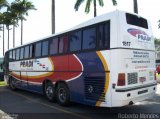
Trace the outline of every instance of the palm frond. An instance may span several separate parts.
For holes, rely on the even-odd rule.
[[[79,7],[84,1],[85,0],[77,0],[74,7],[75,10],[78,11]]]
[[[2,9],[4,7],[8,7],[9,5],[7,1],[5,0],[0,0],[0,9]]]
[[[103,0],[97,0],[99,1],[99,5],[103,7],[104,5],[104,4]]]
[[[92,0],[87,0],[86,4],[85,11],[87,14],[90,12],[90,8]]]
[[[117,5],[117,1],[116,0],[112,0],[113,5],[116,6]]]

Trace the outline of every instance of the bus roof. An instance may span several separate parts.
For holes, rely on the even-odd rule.
[[[67,30],[57,33],[53,34],[49,36],[45,37],[42,38],[28,43],[23,45],[21,45],[17,47],[9,49],[8,51],[14,49],[24,46],[37,42],[48,38],[63,34],[64,33],[66,33],[77,29],[85,27],[91,25],[101,22],[108,20],[113,16],[114,16],[120,12],[123,13],[127,13],[124,11],[116,10],[109,13],[106,13],[102,15],[95,17],[91,19],[76,26]],[[132,14],[133,14],[140,17],[142,16],[138,16],[140,15],[133,13],[129,13]]]

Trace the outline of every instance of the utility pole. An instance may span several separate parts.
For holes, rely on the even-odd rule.
[[[52,18],[51,17],[52,29],[52,34],[55,34],[55,0],[52,0],[51,12],[51,16]]]
[[[134,13],[137,13],[138,15],[138,5],[137,0],[133,0],[134,9]]]
[[[4,23],[3,26],[3,57],[5,53],[5,41],[4,34],[5,36],[4,29]]]

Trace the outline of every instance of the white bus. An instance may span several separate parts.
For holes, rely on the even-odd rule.
[[[108,14],[96,17],[67,31],[53,35],[25,45],[9,50],[5,53],[4,67],[5,77],[12,89],[22,89],[43,94],[44,94],[49,101],[56,101],[62,105],[68,105],[70,101],[94,106],[105,107],[116,107],[128,105],[141,101],[151,97],[155,94],[156,87],[155,72],[155,47],[150,22],[144,18],[136,14],[132,14],[117,10]]]

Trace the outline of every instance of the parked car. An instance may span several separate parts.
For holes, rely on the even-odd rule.
[[[160,60],[156,60],[156,79],[159,84],[160,82]]]

